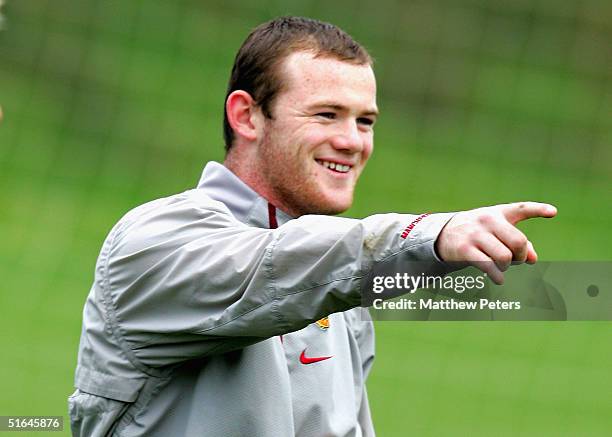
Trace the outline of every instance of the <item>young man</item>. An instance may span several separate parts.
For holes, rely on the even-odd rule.
[[[86,303],[75,383],[77,390],[69,399],[73,435],[186,436],[368,436],[374,434],[365,386],[374,355],[372,324],[362,321],[359,309],[363,279],[372,268],[391,261],[411,269],[411,261],[426,261],[433,265],[448,261],[466,261],[486,270],[495,281],[502,282],[502,273],[512,261],[535,262],[536,254],[525,236],[512,225],[522,219],[556,214],[553,206],[534,203],[503,205],[453,214],[412,215],[384,214],[357,220],[330,216],[350,208],[354,187],[373,150],[373,126],[377,118],[376,88],[371,59],[364,48],[335,26],[304,18],[286,17],[263,24],[251,33],[236,56],[225,104],[225,134],[227,154],[224,165],[209,162],[196,189],[140,206],[123,217],[106,239],[97,262],[95,282]]]

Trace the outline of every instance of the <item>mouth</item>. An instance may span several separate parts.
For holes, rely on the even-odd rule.
[[[334,161],[315,159],[318,164],[335,173],[341,174],[345,174],[349,172],[353,167],[353,165],[341,163]]]

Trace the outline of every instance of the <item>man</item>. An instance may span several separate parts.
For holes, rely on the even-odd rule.
[[[364,48],[335,26],[304,18],[284,17],[261,25],[250,34],[236,56],[225,104],[225,134],[227,154],[224,165],[208,163],[197,189],[142,205],[124,216],[107,237],[97,262],[95,283],[86,303],[75,383],[77,389],[68,402],[74,435],[179,436],[365,436],[374,435],[365,385],[374,355],[372,323],[362,322],[359,307],[364,279],[373,268],[391,261],[412,269],[410,261],[425,261],[438,266],[444,261],[464,261],[482,267],[498,283],[511,261],[535,262],[536,254],[525,236],[512,225],[522,219],[556,214],[552,205],[529,203],[497,206],[454,214],[411,215],[385,214],[358,220],[330,216],[346,210],[352,203],[354,186],[373,150],[373,126],[377,118],[376,88],[371,59]]]

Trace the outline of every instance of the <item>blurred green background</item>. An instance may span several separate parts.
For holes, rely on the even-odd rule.
[[[283,14],[304,15],[337,23],[365,45],[375,57],[382,117],[377,125],[375,153],[359,187],[354,207],[347,215],[358,217],[385,211],[421,212],[467,209],[481,205],[529,199],[554,203],[560,209],[557,219],[522,224],[544,260],[612,260],[612,3],[606,0],[554,0],[342,1],[177,1],[11,0],[4,8],[5,28],[0,34],[0,103],[6,116],[0,127],[0,301],[3,358],[0,362],[0,414],[66,415],[66,398],[71,392],[83,304],[93,278],[94,262],[106,233],[125,212],[143,202],[194,187],[207,160],[223,160],[221,132],[223,97],[234,54],[249,30],[261,22]],[[432,323],[378,322],[377,327],[377,362],[368,384],[376,428],[380,436],[427,435],[610,435],[612,428],[611,323]]]

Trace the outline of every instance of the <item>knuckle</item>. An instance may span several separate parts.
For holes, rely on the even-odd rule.
[[[503,248],[503,249],[500,254],[500,256],[499,258],[504,261],[508,262],[512,261],[513,256],[513,252],[507,249],[508,248]]]
[[[500,257],[500,261],[505,264],[509,264],[512,262],[513,256],[511,252],[509,251],[504,251]]]
[[[464,243],[460,243],[457,247],[457,250],[460,255],[467,255],[470,253],[472,246],[471,244],[467,242],[462,242]]]
[[[482,234],[480,230],[476,228],[471,228],[471,229],[467,231],[467,238],[471,241],[477,241],[481,238]]]
[[[483,225],[488,225],[492,224],[495,220],[495,219],[492,214],[488,213],[482,213],[478,218],[478,222]]]
[[[511,246],[516,250],[520,250],[524,249],[527,245],[527,239],[524,235],[520,235],[513,238],[511,242]]]

